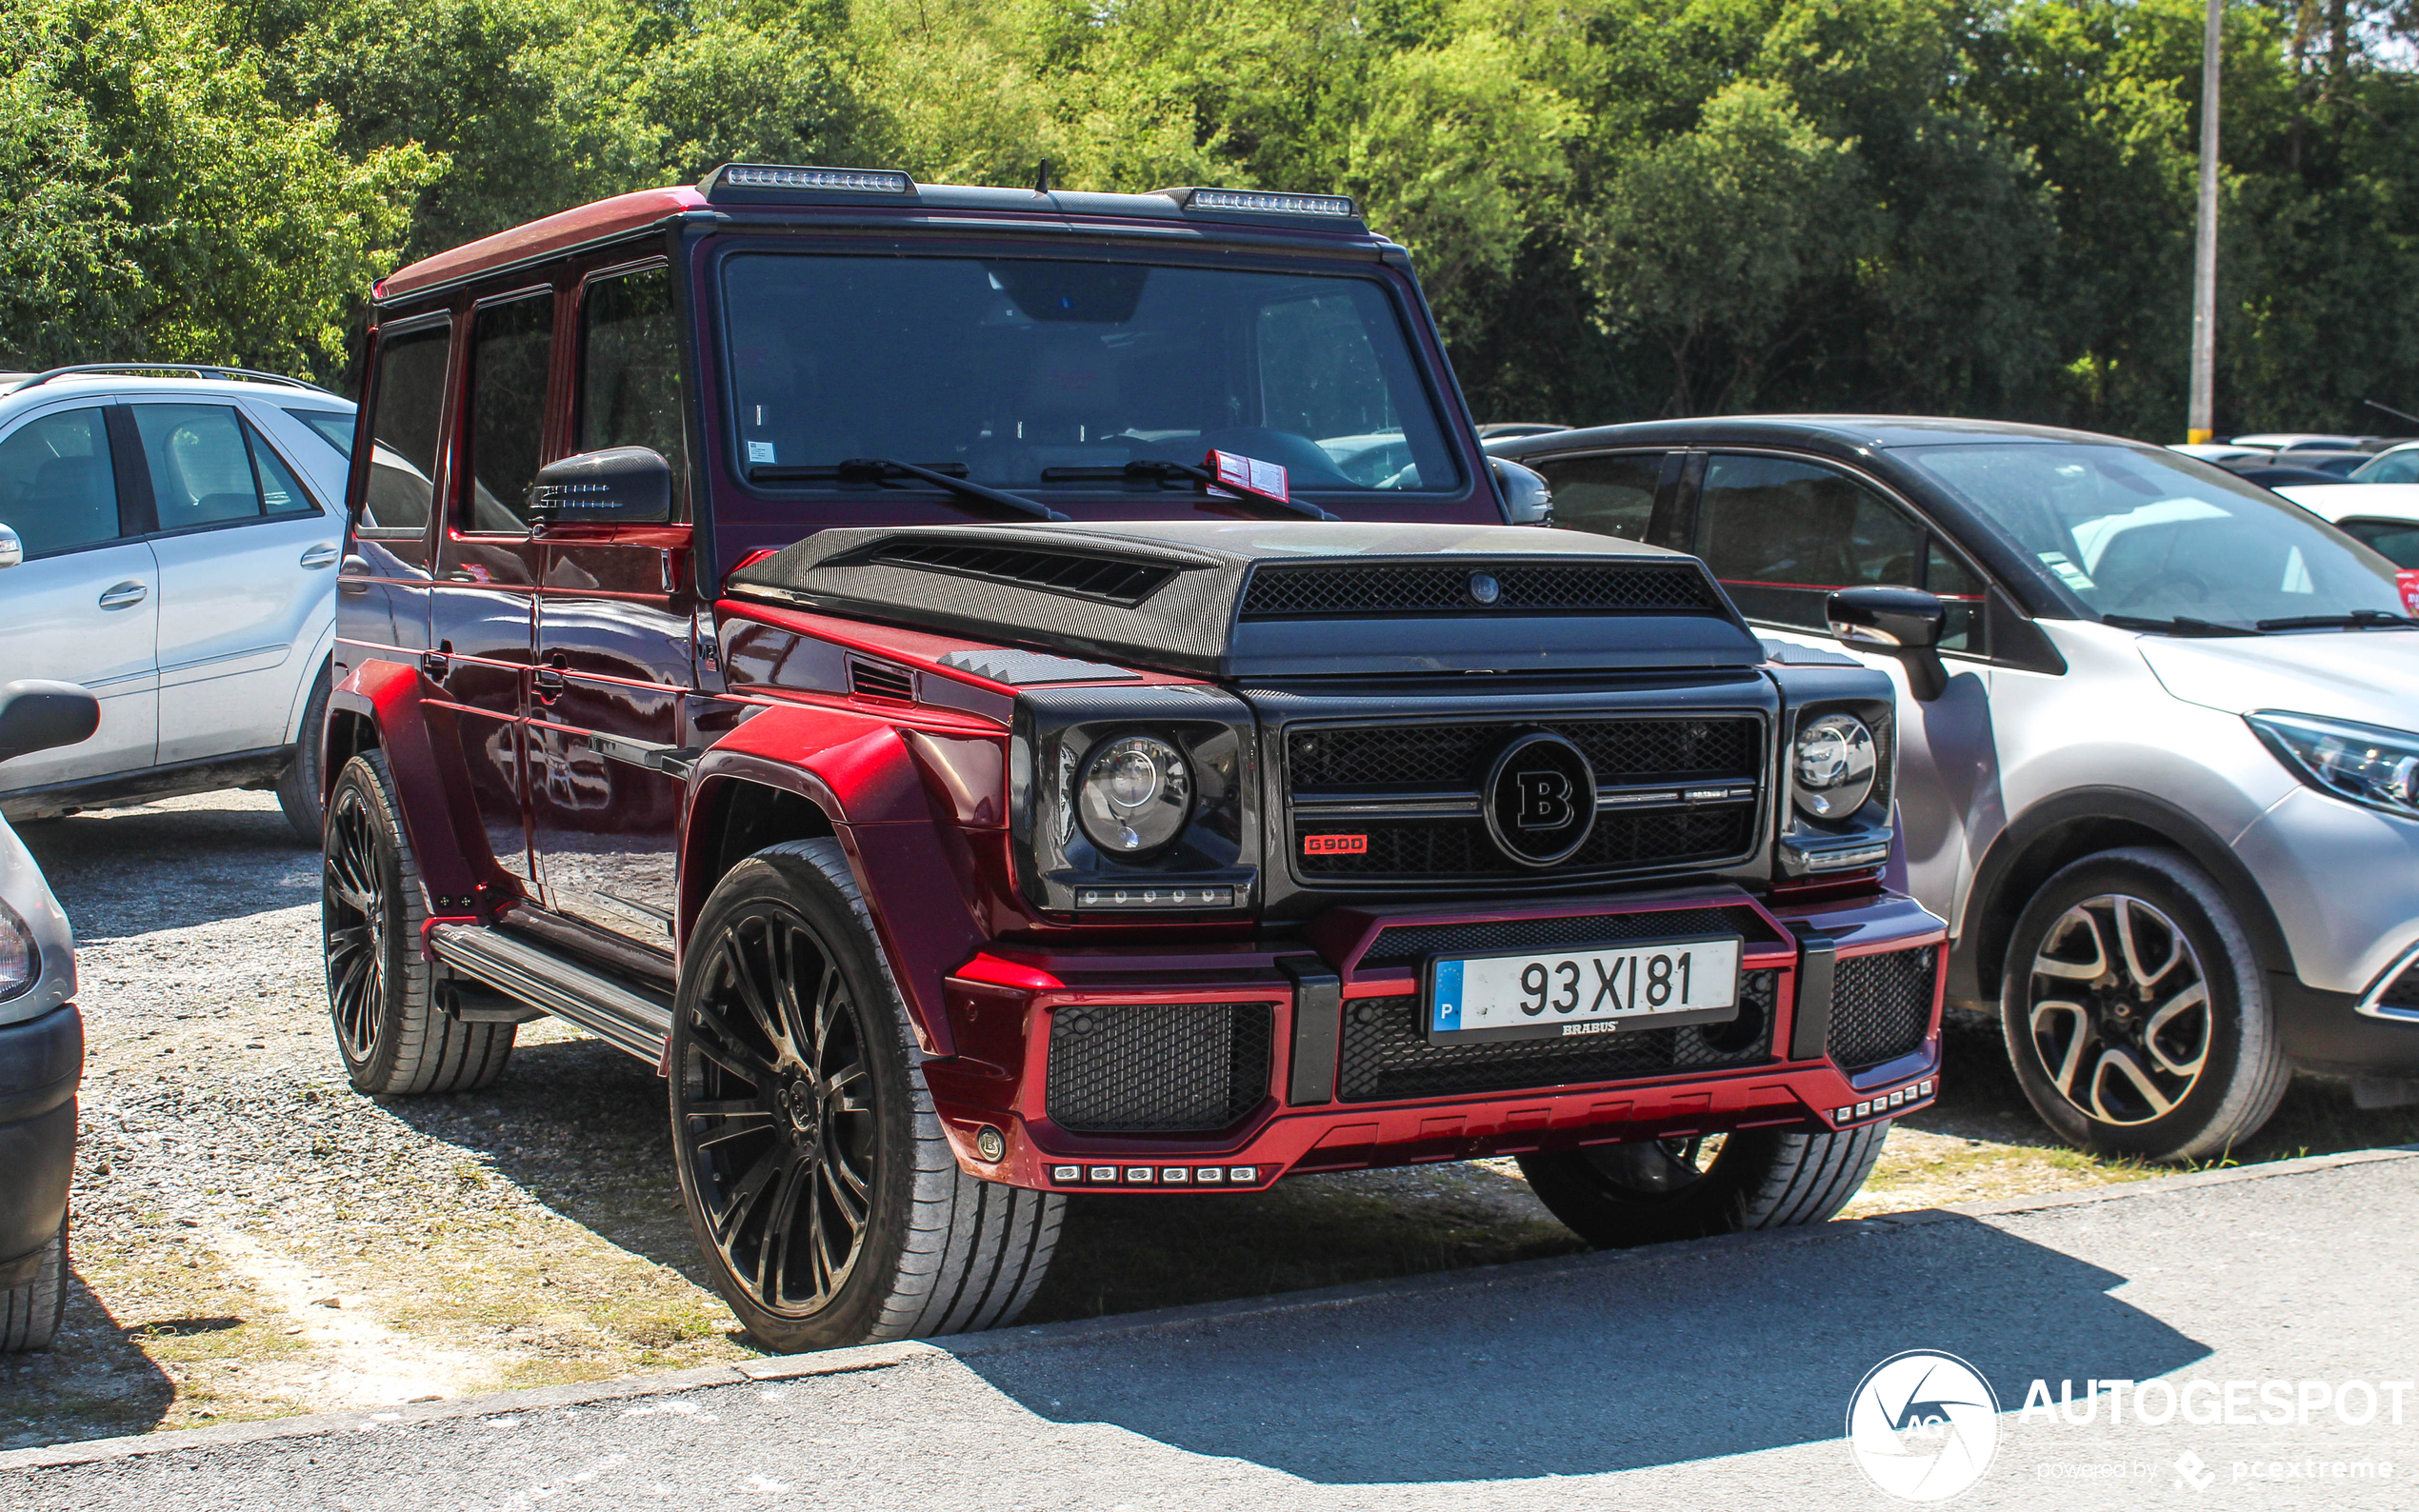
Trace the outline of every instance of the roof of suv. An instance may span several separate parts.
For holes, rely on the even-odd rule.
[[[290,408],[351,409],[354,402],[315,387],[299,384],[293,387],[252,380],[133,375],[123,373],[77,373],[61,375],[38,386],[19,386],[0,390],[0,408],[15,408],[61,397],[92,395],[165,397],[241,397],[265,400]]]
[[[1781,442],[1816,443],[1857,450],[1965,442],[2025,440],[2048,442],[2107,442],[2112,438],[2083,431],[2027,424],[1946,417],[1820,414],[1709,416],[1612,425],[1502,439],[1486,444],[1489,453],[1515,458],[1529,452],[1568,450],[1575,447],[1629,445]]]
[[[908,187],[893,192],[753,191],[735,194],[716,185],[727,169],[717,169],[703,185],[639,190],[563,211],[409,264],[377,283],[373,297],[387,302],[485,272],[630,235],[678,218],[709,219],[733,228],[750,225],[944,223],[1030,233],[1120,233],[1218,241],[1307,243],[1378,251],[1395,244],[1369,230],[1357,212],[1314,216],[1194,207],[1190,200],[1202,190],[1178,189],[1136,194],[911,183],[902,174],[893,176]],[[1338,201],[1337,196],[1312,195],[1289,198]]]

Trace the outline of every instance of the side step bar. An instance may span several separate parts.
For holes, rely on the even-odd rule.
[[[661,1064],[671,1024],[671,1007],[666,999],[587,969],[545,948],[490,927],[441,923],[430,931],[430,945],[438,958],[454,970],[530,1005],[572,1022],[651,1064]]]

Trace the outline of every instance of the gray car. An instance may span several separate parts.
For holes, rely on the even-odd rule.
[[[81,1079],[84,1046],[70,927],[36,864],[5,820],[0,820],[0,1353],[47,1348],[59,1325],[66,1296],[69,1196],[77,1134],[76,1092]],[[0,686],[0,763],[89,739],[100,721],[95,696],[74,685],[21,681]]]

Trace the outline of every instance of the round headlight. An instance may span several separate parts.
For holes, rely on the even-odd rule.
[[[1796,806],[1816,820],[1839,820],[1852,814],[1869,799],[1877,774],[1877,746],[1868,726],[1852,714],[1832,713],[1816,718],[1802,727],[1796,738],[1792,760]]]
[[[1105,742],[1087,758],[1076,796],[1077,818],[1086,835],[1107,855],[1129,856],[1151,851],[1174,838],[1183,827],[1191,805],[1193,784],[1184,756],[1170,744],[1146,736],[1124,736]]]

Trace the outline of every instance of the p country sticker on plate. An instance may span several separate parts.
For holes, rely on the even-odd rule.
[[[1204,465],[1225,486],[1243,492],[1285,502],[1289,500],[1288,471],[1283,466],[1220,450],[1210,450]]]

